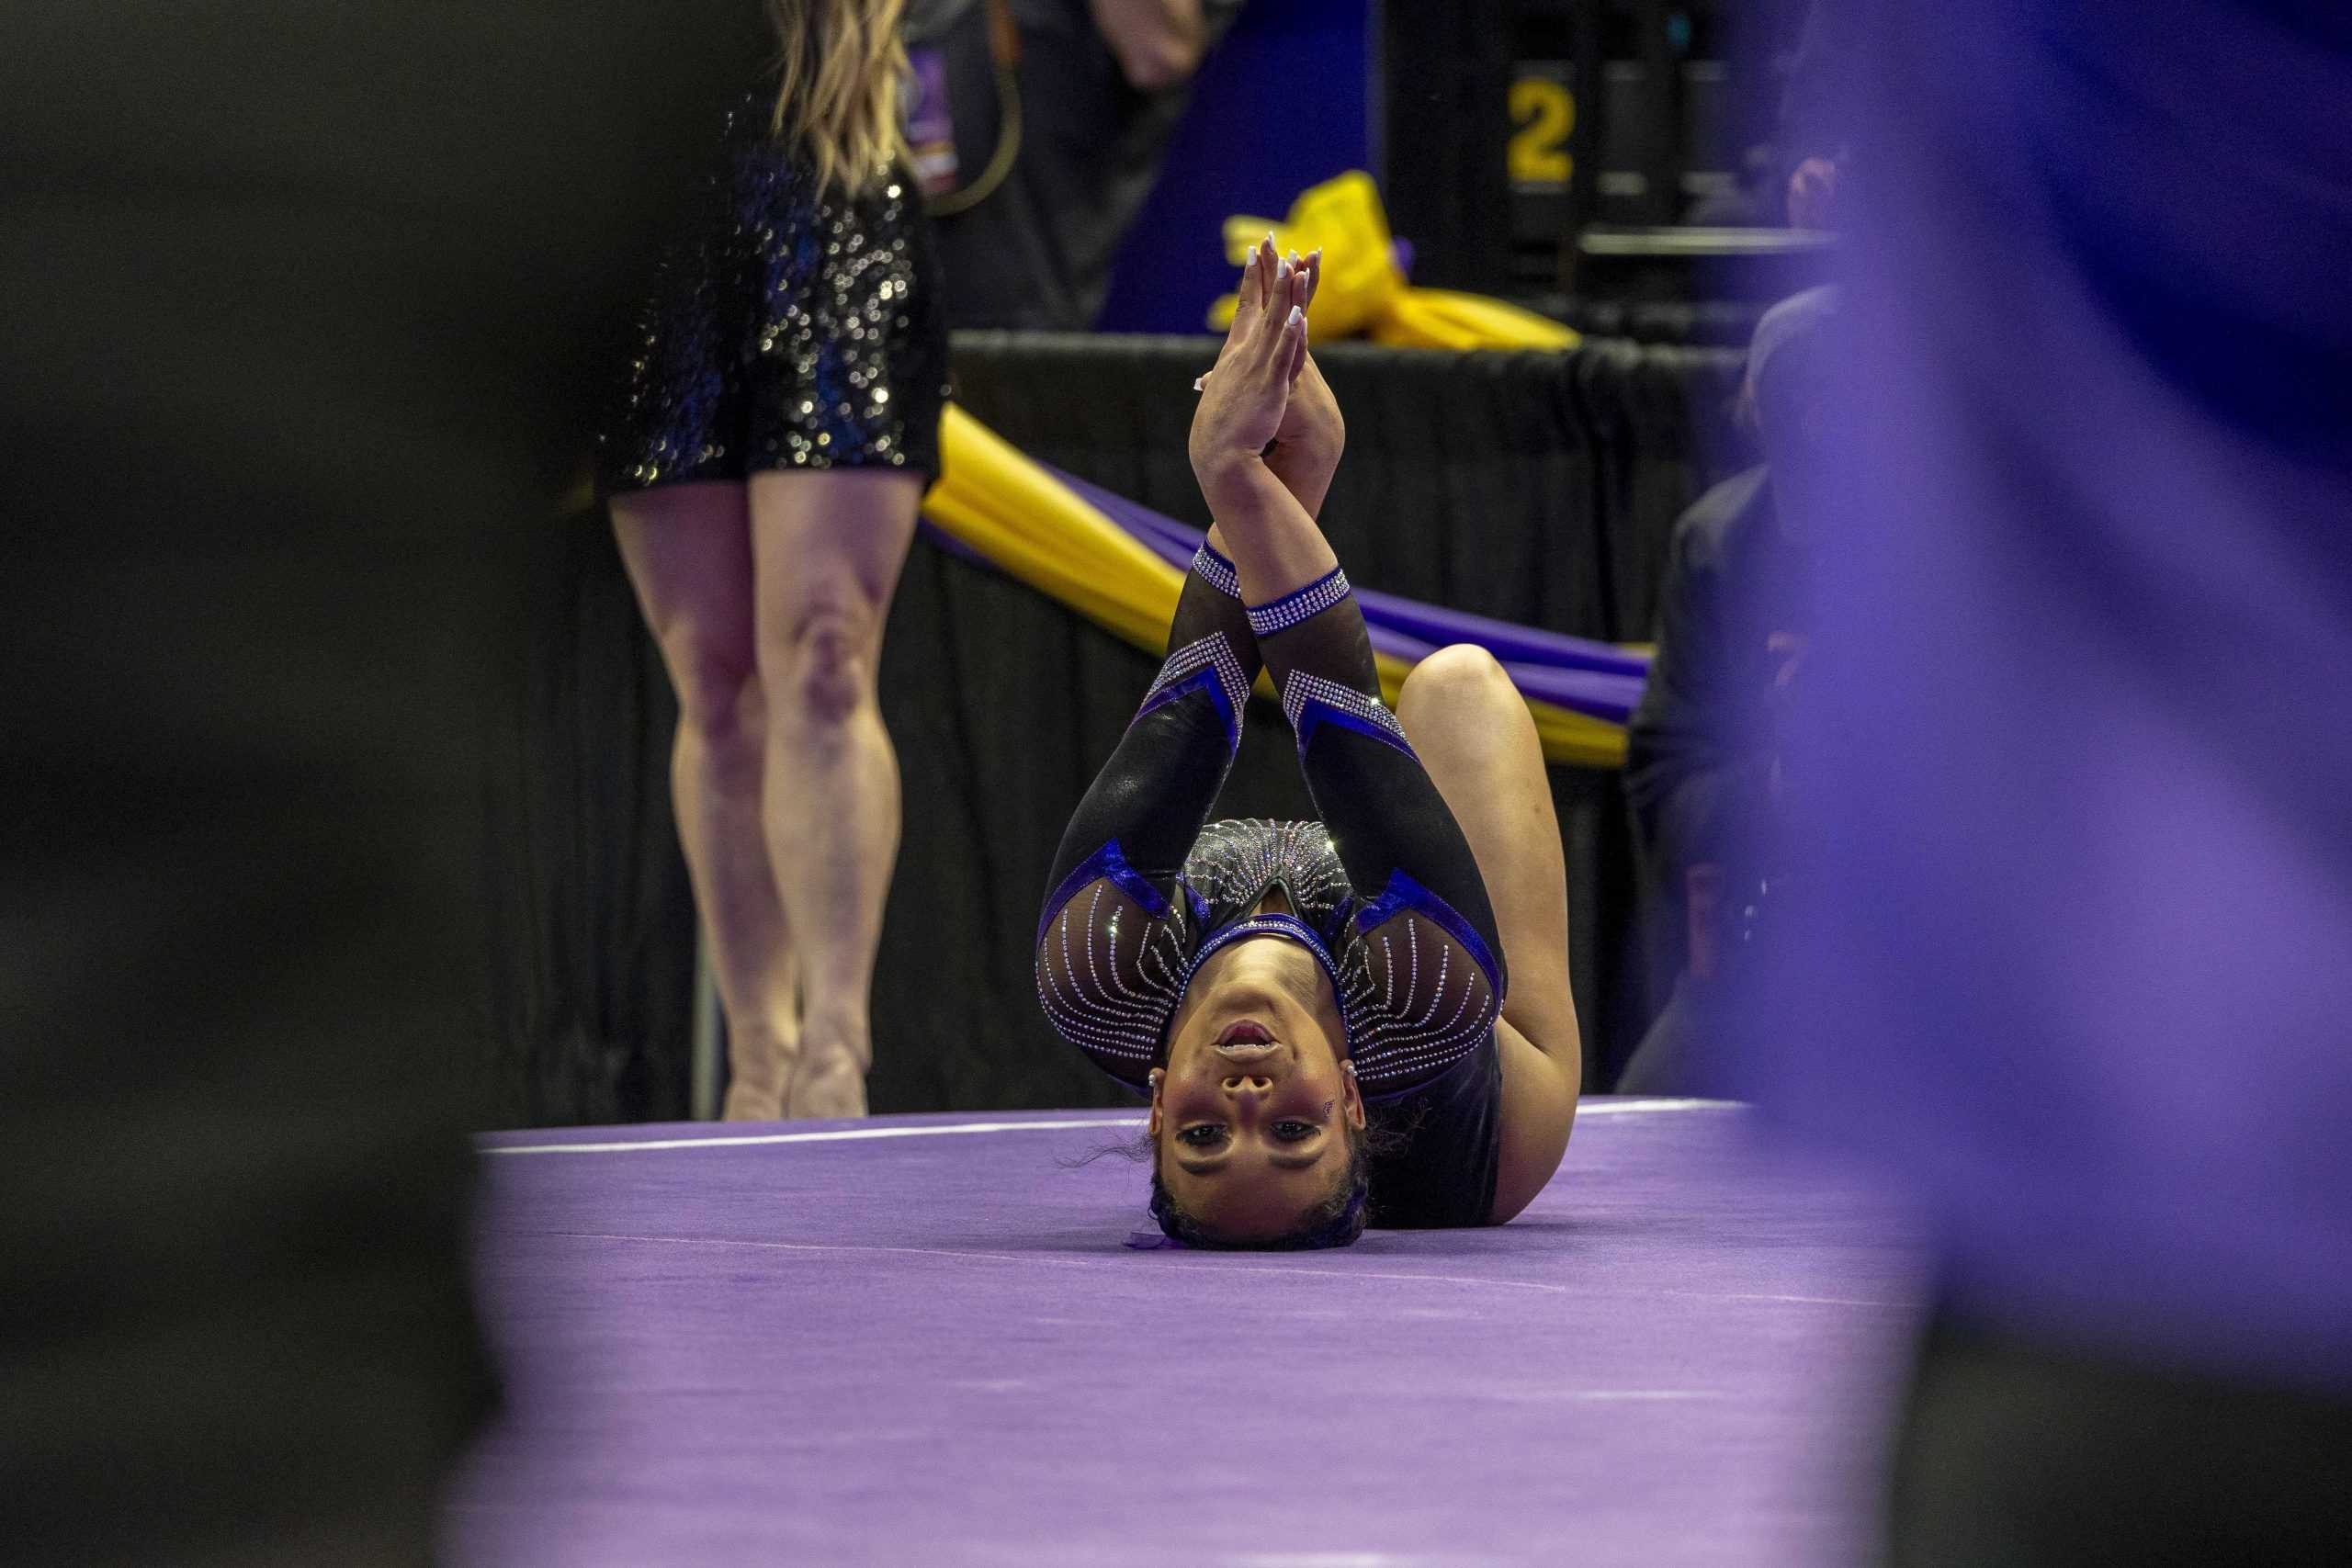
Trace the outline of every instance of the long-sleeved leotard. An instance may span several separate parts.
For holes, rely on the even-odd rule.
[[[1038,933],[1036,971],[1041,1002],[1055,1029],[1113,1075],[1141,1089],[1193,972],[1216,950],[1255,935],[1283,936],[1308,947],[1332,979],[1360,1085],[1374,1100],[1396,1097],[1430,1084],[1488,1041],[1507,982],[1489,899],[1466,840],[1380,696],[1369,637],[1343,574],[1337,571],[1270,604],[1244,611],[1232,565],[1204,547],[1188,578],[1170,629],[1167,659],[1129,728],[1073,817],[1058,852]],[[1281,697],[1321,824],[1205,823],[1238,743],[1247,696],[1262,663]],[[1259,914],[1268,890],[1279,886],[1295,914]]]

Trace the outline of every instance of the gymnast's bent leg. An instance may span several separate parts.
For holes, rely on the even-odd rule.
[[[1401,689],[1396,712],[1415,750],[1470,845],[1492,904],[1510,976],[1496,1032],[1504,1077],[1505,1112],[1494,1221],[1509,1220],[1534,1198],[1556,1169],[1569,1138],[1581,1077],[1581,1037],[1569,985],[1569,941],[1564,852],[1541,745],[1524,700],[1499,663],[1485,649],[1463,643],[1438,649],[1415,668]]]

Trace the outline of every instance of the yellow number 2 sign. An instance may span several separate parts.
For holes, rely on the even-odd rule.
[[[1508,168],[1512,186],[1523,189],[1562,189],[1569,183],[1573,164],[1567,146],[1575,122],[1575,100],[1566,82],[1555,75],[1528,73],[1512,80],[1509,91],[1509,108],[1514,130],[1508,146]]]

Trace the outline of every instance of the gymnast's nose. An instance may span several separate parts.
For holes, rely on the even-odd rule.
[[[1271,1092],[1273,1087],[1273,1080],[1269,1075],[1260,1072],[1228,1074],[1223,1080],[1223,1087],[1227,1093],[1238,1098],[1256,1098]]]

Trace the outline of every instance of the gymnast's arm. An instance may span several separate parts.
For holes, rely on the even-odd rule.
[[[1286,276],[1277,285],[1275,306],[1252,325],[1253,351],[1227,357],[1195,418],[1193,445],[1194,469],[1232,555],[1261,652],[1293,724],[1306,782],[1352,885],[1372,901],[1361,917],[1369,931],[1403,917],[1386,951],[1408,991],[1390,1011],[1416,1033],[1413,1041],[1393,1040],[1400,1077],[1472,1047],[1492,1023],[1507,982],[1491,903],[1467,841],[1380,695],[1367,628],[1329,542],[1259,455],[1306,360],[1303,317],[1278,313]],[[1364,1050],[1382,1042],[1358,1040],[1359,1068],[1369,1094],[1382,1091]]]
[[[1054,1028],[1114,1076],[1140,1089],[1182,985],[1186,898],[1179,874],[1230,767],[1260,660],[1230,562],[1204,546],[1187,575],[1169,634],[1166,660],[1117,748],[1080,804],[1057,849],[1037,935],[1036,967],[1040,1000]]]
[[[1231,765],[1250,688],[1261,666],[1236,571],[1214,526],[1185,581],[1168,638],[1166,660],[1128,731],[1074,815],[1058,849],[1037,937],[1036,972],[1041,1003],[1057,1032],[1121,1079],[1140,1088],[1182,985],[1187,908],[1179,873]],[[1344,440],[1336,405],[1317,378],[1321,402],[1306,396],[1272,426],[1265,441],[1283,458],[1283,478],[1309,507],[1319,505]],[[1239,288],[1240,307],[1217,366],[1256,344],[1251,331],[1265,310],[1279,266],[1270,238],[1253,252]],[[1295,287],[1283,268],[1285,298],[1310,299],[1320,255],[1303,267]]]
[[[1215,505],[1234,558],[1260,650],[1296,734],[1302,770],[1351,882],[1367,897],[1397,899],[1394,908],[1424,908],[1484,973],[1496,1002],[1505,989],[1502,956],[1490,901],[1467,840],[1383,701],[1369,636],[1360,610],[1328,544],[1283,487],[1251,458],[1221,474]]]

